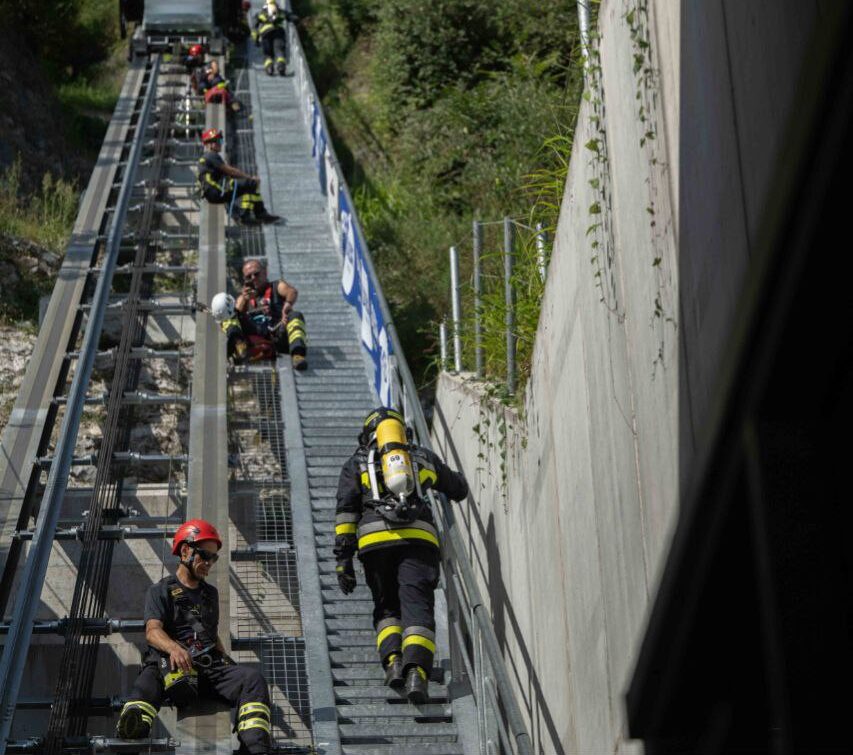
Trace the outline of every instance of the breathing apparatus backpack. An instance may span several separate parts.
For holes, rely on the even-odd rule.
[[[367,469],[372,498],[370,504],[376,513],[392,523],[410,523],[420,518],[425,502],[419,480],[417,466],[410,453],[410,431],[406,426],[402,415],[392,409],[382,408],[367,417],[361,439],[370,445],[367,462]],[[383,486],[380,486],[377,470],[377,456],[379,461]],[[417,497],[411,498],[412,492],[417,492]]]

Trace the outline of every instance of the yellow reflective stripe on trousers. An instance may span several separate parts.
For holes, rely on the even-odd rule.
[[[395,634],[402,634],[403,629],[402,626],[396,625],[391,625],[393,626],[388,626],[381,630],[379,632],[377,636],[377,647],[379,647],[384,640],[390,635]]]
[[[438,547],[439,542],[436,536],[429,532],[418,529],[405,528],[403,529],[387,530],[369,534],[359,538],[358,545],[358,549],[362,549],[379,543],[392,542],[415,539],[427,541]]]
[[[150,714],[151,717],[156,717],[157,711],[154,706],[145,701],[139,700],[132,701],[127,701],[123,707],[122,712],[132,707],[141,709],[143,711]]]
[[[238,725],[238,732],[256,728],[262,729],[269,733],[271,732],[271,727],[269,721],[264,718],[252,718],[241,721]]]
[[[336,535],[356,534],[357,530],[357,526],[356,523],[345,523],[336,525],[335,530]]]
[[[250,703],[247,703],[240,707],[238,713],[238,719],[250,713],[261,713],[265,715],[269,718],[271,714],[270,709],[267,705],[259,702],[254,702]]]
[[[403,638],[402,645],[403,650],[410,645],[418,645],[427,649],[430,653],[434,654],[436,649],[435,643],[428,639],[419,635],[410,635]]]

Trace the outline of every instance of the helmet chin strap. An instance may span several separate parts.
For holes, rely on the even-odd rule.
[[[182,558],[179,562],[181,565],[185,566],[190,573],[193,579],[200,582],[205,580],[204,578],[198,575],[195,571],[192,565],[193,561],[195,557],[196,550],[190,546],[191,550],[191,554],[190,558],[185,562]]]

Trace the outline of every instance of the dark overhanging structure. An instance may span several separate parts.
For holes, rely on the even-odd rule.
[[[850,752],[850,679],[853,674],[851,496],[848,480],[853,423],[853,293],[841,268],[849,241],[849,183],[853,168],[853,57],[848,50],[853,31],[853,10],[848,3],[799,4],[817,19],[816,32],[803,57],[793,118],[783,131],[775,180],[769,192],[729,346],[731,358],[719,375],[714,438],[687,478],[678,524],[627,697],[630,736],[644,740],[646,753],[801,752]],[[693,8],[682,2],[682,28]]]

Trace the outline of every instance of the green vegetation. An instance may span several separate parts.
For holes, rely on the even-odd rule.
[[[0,15],[6,24],[37,57],[48,79],[55,84],[65,121],[63,130],[75,146],[82,149],[92,158],[96,156],[118,96],[124,67],[123,54],[119,40],[117,3],[111,0],[0,0]]]
[[[20,160],[16,160],[8,170],[0,176],[0,234],[29,240],[56,253],[62,253],[76,215],[79,196],[78,189],[72,183],[54,178],[49,172],[44,175],[40,190],[30,197],[22,198],[19,190],[21,167]]]
[[[119,93],[125,65],[119,43],[116,3],[112,0],[0,0],[0,16],[18,44],[30,48],[45,76],[52,84],[62,112],[61,130],[69,148],[92,160],[96,157]],[[50,173],[44,173],[40,187],[28,195],[22,187],[32,185],[32,176],[23,182],[22,162],[20,156],[0,176],[0,261],[11,274],[4,282],[4,299],[0,319],[8,322],[37,321],[39,297],[50,292],[53,282],[48,268],[27,267],[39,263],[35,257],[22,260],[17,256],[15,239],[33,243],[57,255],[62,255],[78,209],[79,187],[76,182]],[[55,124],[45,122],[43,129],[57,128]]]
[[[435,366],[437,323],[449,310],[448,248],[455,243],[461,251],[463,281],[470,281],[471,224],[474,219],[493,221],[509,215],[518,221],[518,255],[515,278],[517,288],[520,383],[528,372],[543,286],[536,264],[535,239],[524,227],[555,226],[581,90],[577,21],[573,2],[549,0],[534,4],[521,0],[451,0],[295,0],[296,11],[303,17],[303,40],[324,105],[335,146],[353,192],[363,227],[415,377],[427,383]],[[500,381],[505,362],[500,250],[503,233],[498,225],[485,227],[486,294],[484,308],[488,374]],[[470,317],[464,331],[466,367],[474,367]],[[472,315],[470,285],[466,285],[466,314]]]

